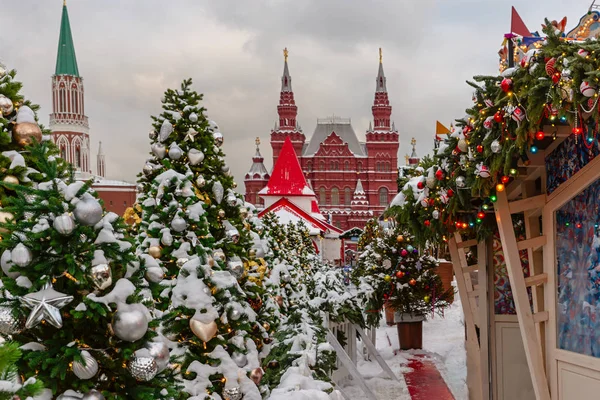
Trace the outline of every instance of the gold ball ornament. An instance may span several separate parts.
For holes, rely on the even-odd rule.
[[[427,304],[430,300],[430,296],[426,295],[425,297],[424,295],[424,300]]]
[[[270,329],[270,324],[268,322],[264,322],[266,323],[263,323],[263,328],[267,331],[271,330]]]
[[[391,280],[391,276],[389,275],[385,275],[384,277],[384,281],[386,282],[390,282]]]
[[[148,254],[153,257],[155,258],[159,258],[161,255],[161,248],[158,246],[150,246],[150,247],[148,250]]]
[[[0,223],[5,223],[9,221],[14,219],[14,218],[13,214],[4,211],[0,211]]]
[[[404,239],[403,235],[398,235],[397,237],[397,241],[398,243],[402,243],[404,240]]]
[[[225,210],[221,209],[218,212],[219,217],[224,218],[225,216]]]
[[[16,185],[19,184],[19,179],[16,177],[12,175],[8,175],[3,178],[3,182]]]
[[[22,122],[16,124],[13,129],[13,138],[19,145],[23,147],[32,143],[34,138],[37,142],[41,142],[42,138],[42,131],[37,123],[26,122]]]
[[[276,297],[275,295],[275,299],[277,303],[280,307],[283,306],[284,299],[283,298],[281,295],[277,295]]]

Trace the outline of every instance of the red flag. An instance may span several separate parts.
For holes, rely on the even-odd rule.
[[[514,6],[512,7],[511,26],[511,32],[519,35],[525,37],[531,36],[531,32],[526,26],[516,10]]]

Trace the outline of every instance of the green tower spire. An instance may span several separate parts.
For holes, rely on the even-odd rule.
[[[63,5],[58,50],[55,75],[68,75],[79,76],[75,52],[66,4],[66,0],[64,0]]]

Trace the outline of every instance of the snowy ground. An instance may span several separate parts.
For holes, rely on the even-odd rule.
[[[466,383],[466,355],[464,345],[464,327],[462,310],[457,292],[453,305],[446,310],[444,318],[437,316],[423,323],[423,350],[417,354],[424,354],[433,360],[456,400],[468,399]],[[399,383],[390,380],[375,361],[364,361],[362,355],[358,356],[358,368],[362,376],[366,378],[367,384],[379,400],[411,400],[402,374],[411,370],[407,366],[408,360],[417,351],[405,351],[394,354],[394,350],[399,348],[396,327],[388,327],[384,322],[377,332],[377,349],[399,379]],[[352,382],[342,388],[350,400],[365,400],[366,396],[356,383]]]

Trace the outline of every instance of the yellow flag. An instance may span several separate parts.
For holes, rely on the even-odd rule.
[[[451,133],[451,130],[446,127],[441,123],[438,121],[436,121],[436,135],[447,134]]]

